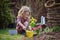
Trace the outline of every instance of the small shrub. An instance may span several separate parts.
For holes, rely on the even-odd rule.
[[[59,32],[60,31],[60,27],[59,26],[55,26],[51,29],[53,29],[53,32]]]
[[[46,27],[43,32],[47,32],[45,33],[51,32],[54,30],[51,28]]]
[[[60,27],[59,26],[55,26],[51,28],[47,27],[42,31],[45,32],[47,33],[50,32],[59,32],[60,31]]]
[[[5,29],[8,25],[8,24],[13,22],[14,18],[14,14],[13,16],[10,10],[10,6],[9,8],[10,4],[9,6],[10,0],[0,0],[0,28],[4,28]]]

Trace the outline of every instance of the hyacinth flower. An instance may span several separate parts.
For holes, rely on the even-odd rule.
[[[36,19],[32,17],[30,21],[30,25],[32,28],[36,26],[37,19],[36,21]]]
[[[37,34],[41,33],[39,32],[42,31],[42,25],[39,25],[33,28],[31,29],[35,31],[36,31]]]
[[[36,19],[32,17],[32,19],[30,21],[30,26],[31,26],[33,31],[35,31],[38,35],[40,31],[40,29],[43,27],[40,25],[36,26],[37,19]]]

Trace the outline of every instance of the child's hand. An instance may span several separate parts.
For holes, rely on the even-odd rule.
[[[18,29],[18,27],[15,28]]]
[[[26,27],[23,27],[24,30],[26,30]]]
[[[29,30],[32,30],[31,26],[29,26]]]
[[[26,27],[24,30],[26,31]]]

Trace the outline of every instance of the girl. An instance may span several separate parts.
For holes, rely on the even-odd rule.
[[[29,25],[31,13],[30,8],[26,6],[21,6],[23,7],[19,10],[17,18],[17,23],[16,28],[19,34],[25,34],[27,29],[31,30],[31,27]]]

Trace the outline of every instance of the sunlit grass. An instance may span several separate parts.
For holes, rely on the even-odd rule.
[[[10,29],[1,29],[0,32],[0,40],[19,40],[17,39],[21,40],[21,36],[22,37],[24,36],[19,34],[15,35],[10,35],[8,31]]]

